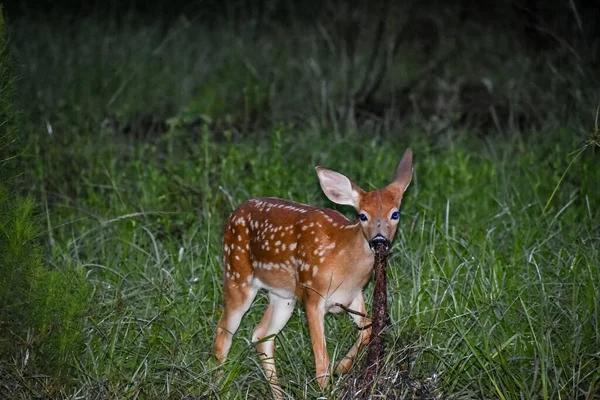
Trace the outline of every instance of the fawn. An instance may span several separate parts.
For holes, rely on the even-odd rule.
[[[224,261],[224,312],[218,324],[214,349],[219,362],[224,362],[231,345],[232,337],[238,328],[242,317],[249,308],[260,288],[268,290],[269,306],[252,336],[275,398],[281,398],[284,394],[278,384],[274,360],[275,343],[273,338],[285,326],[292,314],[297,299],[304,303],[315,361],[317,382],[321,389],[327,384],[329,361],[324,333],[324,317],[327,312],[337,313],[347,308],[357,312],[350,314],[360,330],[358,339],[335,368],[336,373],[347,372],[359,351],[369,342],[371,330],[367,318],[362,289],[370,278],[373,268],[374,256],[373,247],[379,243],[390,244],[396,232],[402,197],[412,178],[412,149],[407,149],[397,168],[393,181],[383,189],[367,193],[340,173],[321,167],[316,168],[321,187],[326,196],[334,203],[353,206],[357,210],[359,220],[353,223],[335,210],[315,208],[311,206],[274,198],[251,199],[235,210],[226,222],[223,239]]]

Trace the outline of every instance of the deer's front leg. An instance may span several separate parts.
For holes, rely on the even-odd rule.
[[[329,375],[328,371],[329,365],[329,359],[326,346],[326,341],[324,333],[324,318],[325,312],[324,305],[324,301],[320,296],[314,295],[309,297],[306,301],[305,307],[311,341],[315,359],[316,377],[318,385],[322,390],[327,384]]]
[[[356,356],[370,341],[371,330],[370,323],[371,325],[371,320],[362,316],[366,314],[366,309],[362,292],[359,293],[359,294],[352,302],[349,306],[350,309],[361,314],[361,315],[350,313],[351,317],[359,329],[359,336],[356,342],[350,349],[344,358],[340,360],[335,369],[335,373],[342,374],[348,372]]]

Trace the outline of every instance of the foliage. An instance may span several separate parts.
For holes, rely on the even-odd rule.
[[[23,162],[22,147],[18,127],[19,117],[14,105],[14,73],[4,37],[4,21],[0,10],[0,118],[2,141],[0,195],[0,352],[2,358],[0,365],[0,396],[32,395],[41,391],[46,394],[52,394],[54,383],[68,378],[72,367],[72,354],[82,349],[82,318],[89,302],[90,291],[83,275],[75,268],[45,268],[43,261],[43,251],[39,244],[40,222],[36,203],[32,196],[20,196],[15,189],[18,161]]]

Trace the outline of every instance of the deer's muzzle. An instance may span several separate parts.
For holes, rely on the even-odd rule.
[[[383,244],[387,250],[390,244],[389,240],[382,235],[380,234],[379,234],[370,240],[369,244],[371,248],[371,249],[375,249],[379,244]]]

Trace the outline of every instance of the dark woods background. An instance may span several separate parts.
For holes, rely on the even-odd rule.
[[[506,0],[476,3],[464,0],[448,1],[410,1],[396,2],[391,0],[367,1],[293,1],[285,0],[225,1],[207,0],[201,1],[179,0],[127,1],[101,1],[51,0],[27,1],[4,1],[8,17],[25,15],[46,18],[61,16],[80,18],[93,15],[118,20],[124,16],[132,13],[144,18],[158,17],[167,21],[183,16],[202,24],[220,24],[227,22],[235,24],[251,20],[257,23],[258,31],[273,23],[284,25],[296,23],[336,22],[345,26],[340,26],[347,41],[351,42],[358,31],[361,18],[385,14],[389,19],[388,23],[395,24],[393,10],[398,7],[410,7],[410,14],[403,17],[415,22],[413,37],[426,32],[439,19],[451,19],[458,24],[476,24],[495,27],[500,30],[517,30],[529,44],[541,50],[547,47],[556,46],[558,41],[565,40],[570,44],[581,41],[591,46],[600,38],[600,5],[594,0],[561,1],[519,0]],[[592,58],[598,58],[597,49]]]
[[[467,28],[472,25],[491,27],[498,30],[498,35],[507,30],[516,31],[529,46],[540,51],[562,45],[583,46],[591,62],[597,63],[599,55],[598,44],[600,37],[600,5],[594,0],[551,1],[529,0],[506,0],[476,3],[464,0],[448,1],[410,1],[396,2],[391,0],[361,1],[330,0],[326,1],[291,1],[287,0],[227,1],[206,0],[202,1],[178,0],[128,1],[101,1],[51,0],[27,1],[5,1],[4,5],[9,18],[26,15],[43,19],[61,17],[77,19],[92,16],[122,21],[124,16],[133,14],[143,19],[159,18],[163,21],[168,22],[184,16],[189,20],[208,26],[229,23],[234,26],[249,21],[255,22],[257,34],[269,34],[269,24],[281,25],[326,23],[336,25],[337,33],[350,46],[360,33],[362,23],[375,23],[372,18],[385,19],[390,26],[407,19],[410,25],[405,33],[409,38],[435,42],[437,32],[436,25],[450,23]],[[397,15],[398,7],[409,15]]]
[[[371,1],[288,1],[284,0],[226,1],[207,0],[201,1],[180,0],[126,1],[94,1],[84,2],[73,0],[41,0],[39,1],[4,1],[5,7],[9,15],[26,15],[44,17],[56,15],[65,15],[73,17],[84,17],[90,15],[101,15],[108,18],[115,18],[130,13],[135,13],[149,18],[158,16],[169,19],[185,15],[203,23],[221,23],[226,20],[239,22],[253,18],[259,22],[277,22],[283,24],[297,22],[314,22],[323,18],[348,19],[348,12],[354,17],[376,13],[379,9],[413,4],[415,13],[412,17],[424,17],[439,18],[450,11],[459,23],[491,24],[504,29],[519,29],[533,41],[540,43],[550,39],[555,34],[562,38],[571,39],[579,38],[592,42],[597,39],[600,32],[597,22],[600,15],[600,8],[596,0],[562,1],[516,0],[504,0],[485,3],[474,3],[470,1],[421,1],[417,2]]]
[[[576,88],[584,81],[589,86],[599,85],[600,57],[600,8],[595,0],[563,1],[514,0],[475,3],[468,1],[273,1],[187,1],[181,0],[82,2],[70,0],[55,0],[5,2],[8,18],[28,17],[29,23],[40,21],[74,26],[73,36],[89,17],[110,25],[113,30],[123,26],[162,25],[166,37],[176,25],[203,27],[204,31],[232,32],[241,38],[258,40],[287,34],[296,36],[311,32],[321,39],[315,45],[331,49],[337,61],[349,65],[343,72],[346,88],[332,97],[336,109],[334,119],[357,122],[354,129],[366,120],[384,120],[388,117],[402,121],[418,112],[419,118],[447,114],[451,111],[438,105],[449,101],[435,81],[451,64],[459,67],[444,76],[459,84],[450,95],[456,97],[452,126],[465,126],[481,133],[493,131],[539,129],[553,119],[563,121],[571,119],[582,99]],[[251,123],[243,127],[235,115],[226,123],[214,122],[219,127],[247,131],[267,126],[275,120],[290,122],[289,114],[277,115],[272,97],[247,112]],[[527,57],[530,64],[520,89],[500,88],[512,76],[496,70],[496,64],[508,62],[517,52]],[[141,130],[165,129],[164,120],[178,111],[176,105],[167,110],[149,111],[153,115],[138,116],[131,124],[142,124]],[[277,92],[284,84],[275,81],[278,56],[274,56],[263,75],[261,91],[272,85],[274,94],[286,97],[285,91]],[[420,68],[416,71],[408,71],[391,85],[389,78],[399,64],[413,59]],[[515,107],[510,98],[518,90],[525,94],[517,96],[523,107]],[[238,109],[242,100],[227,98]],[[325,79],[337,79],[333,70]],[[459,63],[470,64],[463,72]],[[482,77],[496,73],[487,82]],[[300,53],[295,56],[300,60],[307,58]],[[594,106],[588,103],[587,116]]]

